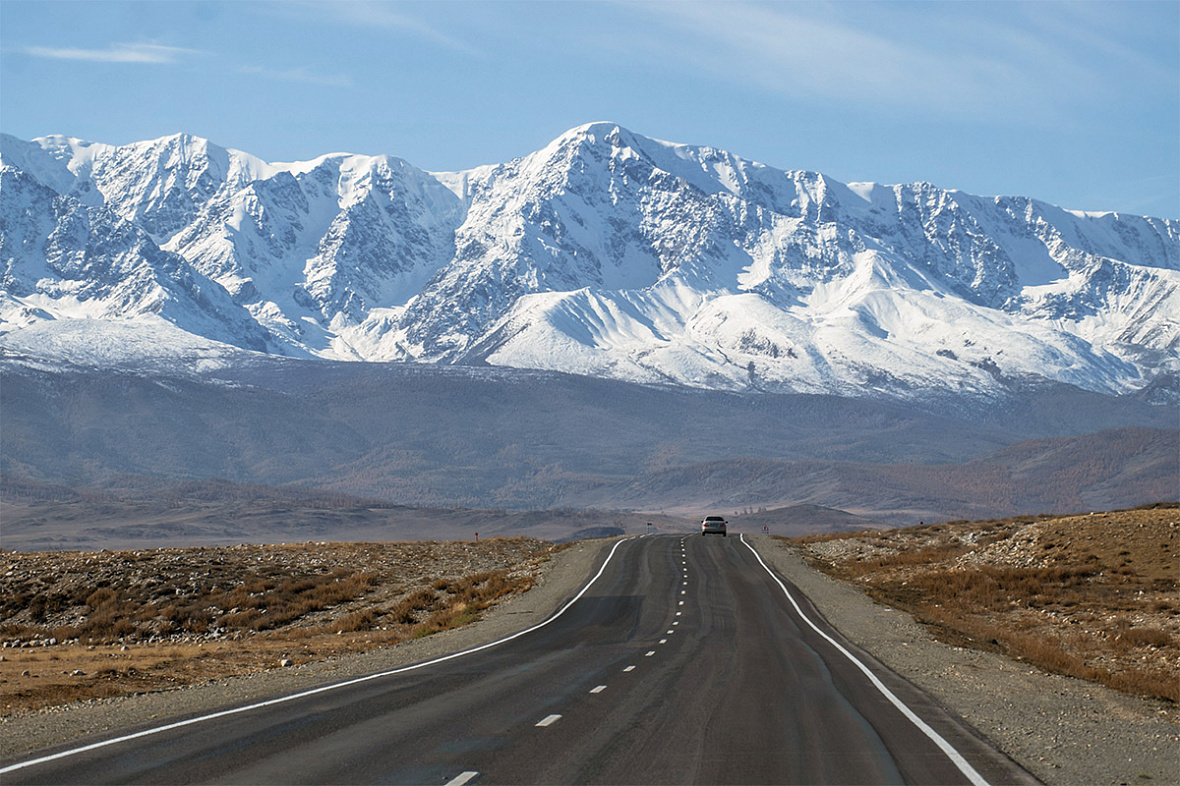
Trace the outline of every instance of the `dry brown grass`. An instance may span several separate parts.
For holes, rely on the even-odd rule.
[[[513,538],[471,542],[374,544],[316,544],[98,552],[3,553],[0,557],[0,709],[2,715],[80,700],[162,689],[276,667],[282,659],[297,664],[383,646],[471,622],[500,599],[530,588],[541,563],[558,547],[533,539]]]
[[[1175,503],[1134,510],[1061,517],[1037,516],[982,522],[959,522],[894,530],[819,536],[795,539],[814,565],[832,575],[855,582],[878,601],[907,611],[949,643],[1000,652],[1050,671],[1097,682],[1131,694],[1180,702],[1180,511]]]

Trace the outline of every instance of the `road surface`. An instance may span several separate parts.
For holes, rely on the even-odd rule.
[[[602,552],[594,579],[556,617],[506,641],[429,663],[165,726],[145,726],[45,752],[0,768],[2,783],[212,783],[611,784],[904,783],[931,784],[1036,782],[963,723],[830,629],[801,593],[773,574],[740,536],[660,535],[623,540]]]

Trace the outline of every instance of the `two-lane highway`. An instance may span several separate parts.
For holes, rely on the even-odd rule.
[[[0,769],[4,783],[844,783],[935,783],[1032,782],[1032,778],[912,686],[881,667],[829,628],[798,592],[772,573],[745,539],[692,536],[633,537],[604,550],[592,581],[556,617],[495,646],[282,699],[104,739],[91,739]]]

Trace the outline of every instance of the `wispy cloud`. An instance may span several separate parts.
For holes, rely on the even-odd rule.
[[[350,87],[354,84],[347,75],[332,75],[318,74],[302,66],[290,69],[277,70],[256,66],[244,66],[239,69],[240,74],[260,77],[273,80],[286,81],[312,85],[336,87]]]
[[[309,15],[316,20],[369,29],[378,29],[403,33],[432,42],[453,51],[471,55],[479,55],[478,50],[466,43],[445,33],[416,16],[406,13],[404,9],[411,6],[401,6],[378,0],[347,0],[339,2],[320,2],[308,0],[286,4],[263,5],[262,8],[274,13]],[[461,4],[456,4],[455,9],[461,8]]]
[[[952,83],[962,83],[961,77],[948,74],[947,63],[921,49],[904,45],[881,34],[858,28],[837,16],[816,14],[809,7],[752,5],[743,3],[706,4],[705,3],[660,3],[645,7],[661,16],[666,23],[708,40],[704,59],[713,69],[737,74],[780,92],[802,97],[817,97],[920,104],[929,107],[931,97],[942,104],[957,92]]]
[[[665,30],[677,31],[680,51],[670,51],[667,38],[657,44],[664,52],[691,67],[798,98],[857,102],[966,116],[994,114],[1001,107],[1013,113],[1032,109],[1045,113],[1080,90],[1078,86],[1103,82],[1092,66],[1054,44],[1054,37],[1034,23],[1022,6],[1009,6],[1006,13],[985,13],[971,4],[897,5],[886,3],[717,3],[693,2],[619,3],[619,7],[644,14]]]
[[[41,58],[105,63],[176,64],[183,56],[203,54],[200,50],[196,50],[155,44],[137,43],[116,43],[104,49],[63,48],[35,46],[25,47],[23,51],[27,55]]]

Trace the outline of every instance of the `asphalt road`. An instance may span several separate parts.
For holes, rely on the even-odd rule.
[[[34,783],[411,783],[416,784],[911,783],[932,784],[1033,782],[1032,778],[949,713],[831,630],[797,590],[771,574],[740,537],[649,536],[622,541],[601,555],[596,579],[559,616],[511,640],[434,662],[161,728],[144,726],[116,740],[93,738],[0,769],[3,784]]]

